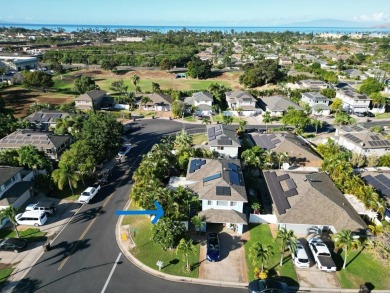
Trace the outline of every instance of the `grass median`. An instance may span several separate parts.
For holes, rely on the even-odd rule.
[[[199,257],[200,244],[196,242],[196,252],[189,256],[189,261],[192,267],[191,271],[187,272],[185,269],[185,263],[180,252],[177,255],[175,250],[163,250],[159,244],[155,243],[152,239],[152,225],[149,216],[125,216],[121,225],[129,225],[133,241],[134,241],[137,246],[129,251],[140,261],[151,268],[158,270],[157,261],[162,261],[163,265],[161,272],[173,275],[197,278],[198,277]],[[139,209],[135,206],[131,205],[129,209],[132,210]]]
[[[46,239],[45,238],[46,232],[41,232],[40,229],[36,228],[29,228],[25,230],[18,230],[19,232],[20,238],[26,238],[28,242],[42,241]],[[0,229],[0,239],[11,238],[17,238],[17,234],[16,234],[15,230],[4,229]]]

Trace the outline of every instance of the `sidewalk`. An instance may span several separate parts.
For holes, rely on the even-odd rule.
[[[36,242],[29,244],[32,246],[29,250],[21,252],[17,256],[12,259],[13,264],[17,263],[17,264],[12,273],[8,278],[0,292],[11,293],[21,280],[26,276],[30,269],[34,266],[44,253],[43,244],[46,242],[42,241],[40,242]],[[78,211],[79,207],[75,208],[76,207],[71,208],[72,206],[67,200],[63,200],[58,204],[60,205],[64,204],[67,208],[55,215],[62,218],[54,223],[43,226],[42,232],[45,230],[47,239],[52,239],[51,242],[52,244],[58,235],[65,227],[69,223],[76,212]]]

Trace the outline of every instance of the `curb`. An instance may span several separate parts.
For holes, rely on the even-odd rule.
[[[226,282],[213,280],[201,279],[186,277],[172,275],[163,273],[147,266],[141,262],[129,252],[124,245],[121,238],[121,224],[124,216],[122,214],[118,219],[116,226],[115,233],[117,243],[120,250],[125,257],[133,264],[141,270],[148,274],[165,280],[170,281],[181,283],[188,283],[200,285],[214,286],[221,287],[238,288],[243,289],[248,287],[248,283]],[[359,289],[326,288],[298,287],[291,287],[289,288],[295,292],[317,292],[354,293],[359,292]],[[371,292],[375,292],[390,293],[390,290],[371,290]],[[131,200],[130,200],[125,204],[124,211],[130,206]]]
[[[212,280],[200,279],[172,275],[163,273],[159,271],[153,269],[147,266],[141,262],[130,253],[123,244],[121,238],[120,233],[121,223],[123,219],[123,215],[118,218],[116,226],[116,230],[115,232],[116,236],[116,240],[119,248],[129,261],[143,271],[151,275],[165,280],[177,282],[182,283],[189,283],[203,285],[216,286],[220,287],[243,288],[247,288],[247,283],[224,282]],[[127,209],[131,201],[129,200],[124,208]]]

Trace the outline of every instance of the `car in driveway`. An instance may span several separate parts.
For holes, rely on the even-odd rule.
[[[7,251],[20,252],[24,250],[27,245],[27,241],[26,239],[16,238],[6,238],[8,239],[4,239],[0,240],[0,250],[3,251]]]
[[[273,279],[265,279],[261,280],[254,280],[249,283],[248,287],[248,291],[251,293],[287,293],[289,292],[289,288],[287,284],[283,282]]]
[[[214,262],[219,260],[220,258],[220,244],[219,235],[216,233],[209,233],[207,236],[207,253],[206,257],[208,261]]]
[[[43,211],[48,215],[52,215],[54,214],[56,210],[56,206],[54,201],[49,199],[44,199],[46,200],[42,200],[37,203],[30,204],[26,207],[26,211],[32,211],[34,210]]]
[[[304,247],[302,243],[298,240],[296,242],[297,246],[295,251],[292,255],[292,259],[294,264],[299,268],[309,268],[310,266],[310,262],[308,256]]]
[[[123,145],[118,153],[119,156],[124,156],[129,153],[130,149],[131,151],[131,145],[129,144],[125,144],[127,145]]]

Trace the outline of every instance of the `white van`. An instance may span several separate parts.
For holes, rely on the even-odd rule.
[[[30,225],[39,226],[44,225],[47,220],[46,212],[37,210],[32,210],[34,211],[27,211],[22,214],[18,214],[15,218],[17,223],[21,225]]]

